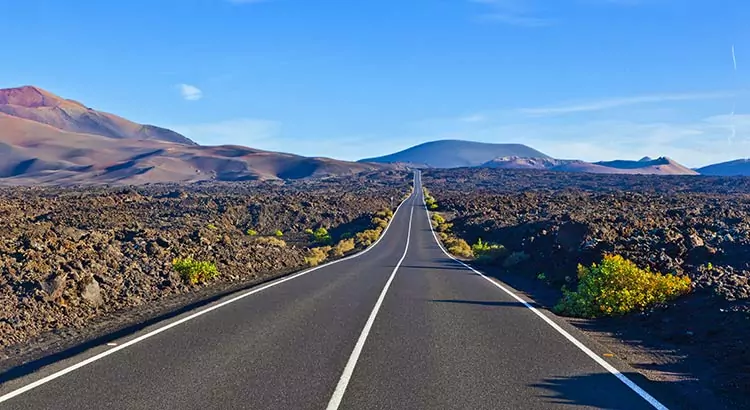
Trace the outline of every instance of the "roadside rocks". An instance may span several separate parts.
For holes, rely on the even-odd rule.
[[[104,319],[110,320],[121,312],[196,292],[202,285],[188,285],[172,268],[172,259],[188,257],[215,263],[221,275],[211,285],[222,286],[233,282],[247,283],[305,267],[305,248],[314,245],[303,229],[324,226],[336,236],[365,229],[374,213],[389,206],[391,197],[402,197],[407,190],[408,175],[402,172],[316,181],[302,181],[288,184],[272,183],[201,184],[188,186],[158,185],[133,188],[0,188],[0,357],[4,357],[14,346],[30,343],[48,333],[63,335],[70,329],[89,328]],[[263,237],[281,229],[286,247],[264,245],[247,233],[250,228]]]
[[[440,211],[453,225],[453,233],[473,244],[479,239],[504,245],[513,254],[522,253],[530,256],[526,259],[489,267],[489,272],[519,282],[522,291],[543,287],[551,305],[560,299],[562,287],[574,288],[577,280],[576,267],[600,261],[604,253],[615,253],[658,272],[690,276],[694,287],[693,292],[668,304],[627,316],[586,322],[585,329],[604,329],[623,335],[624,346],[638,345],[634,350],[654,352],[654,361],[665,354],[678,368],[665,367],[667,372],[688,372],[705,388],[734,399],[733,409],[745,406],[750,385],[750,349],[746,348],[750,335],[750,178],[683,177],[580,175],[498,170],[458,169],[424,171],[422,180],[440,205]]]
[[[513,268],[535,274],[542,271],[554,283],[562,285],[566,276],[574,275],[579,263],[587,265],[598,261],[606,253],[616,253],[658,272],[689,275],[698,289],[704,289],[730,300],[746,298],[750,291],[747,280],[750,275],[750,195],[693,194],[679,193],[668,196],[650,193],[616,192],[604,194],[583,191],[503,193],[466,191],[428,184],[441,206],[452,219],[454,232],[471,243],[480,239],[501,244],[513,252],[524,252],[532,256]],[[674,212],[680,209],[689,212]]]

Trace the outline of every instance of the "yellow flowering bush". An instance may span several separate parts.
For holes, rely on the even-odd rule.
[[[605,255],[600,264],[594,264],[590,267],[578,266],[578,288],[574,291],[564,290],[563,299],[554,307],[557,312],[568,315],[582,317],[594,317],[622,315],[634,311],[640,311],[652,305],[669,301],[690,292],[691,288],[691,280],[686,276],[679,276],[651,272],[649,269],[641,269],[632,262],[619,255]]]

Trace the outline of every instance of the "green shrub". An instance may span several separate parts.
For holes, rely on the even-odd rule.
[[[331,250],[331,246],[323,246],[325,247],[310,248],[304,258],[306,263],[310,266],[316,266],[323,262],[328,258],[328,254]]]
[[[386,220],[390,220],[393,216],[393,211],[389,209],[383,209],[383,210],[376,212],[375,216]]]
[[[446,221],[446,219],[441,215],[437,213],[433,213],[431,218],[432,220],[432,225],[436,231],[441,232],[448,232],[453,226],[453,224]]]
[[[507,256],[508,252],[504,246],[497,244],[487,242],[483,242],[481,238],[479,238],[477,243],[472,246],[472,251],[478,262],[488,264],[498,262]]]
[[[320,227],[314,231],[313,235],[316,242],[324,244],[330,243],[332,239],[326,228],[322,227]]]
[[[314,235],[314,233],[313,229],[309,228],[308,228],[304,230],[304,233],[310,235]]]
[[[189,257],[189,258],[175,258],[172,263],[173,267],[180,275],[182,279],[191,284],[203,283],[218,276],[219,274],[217,267],[213,263],[205,261],[196,261]]]
[[[590,318],[594,317],[622,315],[635,310],[642,310],[654,304],[665,303],[691,291],[691,280],[685,276],[664,275],[659,273],[654,273],[647,269],[640,269],[632,262],[619,255],[605,255],[601,263],[586,267],[579,265],[578,270],[579,284],[575,291],[564,290],[564,296],[554,308],[559,313],[574,316]]]
[[[374,217],[371,221],[372,225],[376,227],[381,229],[385,229],[388,225],[388,221],[385,219],[378,217]]]
[[[458,238],[452,237],[448,237],[445,243],[448,252],[454,255],[459,256],[466,258],[470,258],[474,256],[473,255],[471,247],[465,240]]]
[[[430,195],[429,191],[425,188],[423,188],[424,195],[424,199],[427,206],[429,210],[435,210],[438,208],[437,201]]]
[[[441,215],[437,213],[433,213],[431,218],[434,223],[433,225],[434,227],[438,227],[439,225],[447,223],[446,222],[446,220]]]
[[[287,243],[283,240],[277,238],[275,237],[265,236],[263,237],[257,237],[253,240],[257,243],[264,244],[276,247],[285,247]]]
[[[274,236],[279,237],[283,237],[284,234],[283,233],[281,230],[276,230],[274,234]]]
[[[258,234],[258,232],[252,229],[249,229],[246,231],[247,235],[252,236],[257,236]]]
[[[355,235],[355,241],[358,246],[365,247],[369,246],[375,242],[380,236],[383,231],[379,228],[372,229],[366,230]]]
[[[213,230],[217,230],[218,229],[216,225],[212,224],[208,224],[207,227],[207,229]]]
[[[453,225],[452,223],[447,222],[439,225],[438,225],[436,230],[439,232],[448,232],[452,229]]]
[[[336,257],[340,257],[350,251],[355,249],[355,242],[353,238],[343,239],[334,246],[331,251],[332,256]]]

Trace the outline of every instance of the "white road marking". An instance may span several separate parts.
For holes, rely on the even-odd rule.
[[[669,409],[665,406],[622,373],[599,356],[577,339],[544,314],[510,290],[498,282],[485,275],[462,261],[457,259],[447,252],[434,232],[427,207],[423,197],[423,202],[433,237],[442,251],[451,259],[485,279],[522,304],[529,309],[564,337],[623,383],[655,408],[659,410],[667,410]]]
[[[409,221],[409,225],[406,244],[403,255],[396,265],[384,287],[357,341],[353,351],[350,356],[334,392],[327,406],[327,410],[337,410],[341,403],[365,343],[388,290],[399,268],[407,255],[409,247],[413,213],[414,208],[412,204]],[[415,182],[415,195],[417,191]]]
[[[409,200],[410,196],[398,206],[390,222],[379,238],[369,247],[359,253],[318,266],[292,275],[251,290],[225,301],[196,312],[179,320],[170,323],[113,348],[84,360],[24,386],[4,395],[0,396],[0,404],[31,390],[117,352],[179,325],[185,323],[205,314],[245,298],[249,296],[293,279],[323,268],[329,266],[364,255],[376,246],[386,235],[402,206]],[[410,228],[413,214],[413,206],[410,216]]]

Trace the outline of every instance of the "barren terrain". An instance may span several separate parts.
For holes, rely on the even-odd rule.
[[[693,282],[694,292],[671,304],[624,317],[596,320],[574,320],[577,325],[592,331],[595,336],[610,335],[627,343],[619,347],[608,342],[626,360],[652,378],[675,382],[693,381],[688,390],[708,389],[713,394],[741,400],[750,389],[750,284],[750,178],[606,176],[493,170],[461,169],[448,171],[432,170],[424,172],[424,183],[431,191],[440,206],[439,211],[453,223],[453,232],[471,244],[480,239],[497,243],[520,255],[517,263],[482,267],[534,297],[538,302],[551,306],[559,299],[561,286],[574,287],[577,279],[575,266],[599,261],[605,253],[620,254],[639,265],[659,272],[689,275]]]
[[[165,307],[175,308],[220,291],[245,285],[304,268],[308,249],[319,245],[306,229],[326,228],[334,241],[371,227],[372,216],[378,211],[397,205],[408,191],[408,174],[393,172],[315,181],[182,185],[163,185],[123,188],[0,188],[0,319],[0,355],[6,368],[45,351],[49,352],[163,312]],[[173,258],[188,258],[216,263],[220,275],[206,285],[190,285],[172,267]],[[269,237],[283,240],[285,245],[270,241]],[[147,313],[138,316],[139,308]]]

